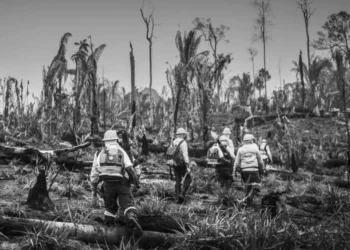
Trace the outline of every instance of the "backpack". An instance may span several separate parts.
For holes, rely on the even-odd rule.
[[[219,148],[218,146],[214,146],[215,144],[208,150],[207,155],[207,160],[209,165],[215,165],[219,164]]]
[[[107,181],[112,180],[117,180],[124,177],[124,154],[121,148],[106,148],[100,152],[100,163],[98,169],[99,173],[100,172],[99,176],[101,180]]]
[[[175,147],[173,143],[171,144],[167,150],[166,154],[168,157],[169,158],[173,160],[176,166],[179,166],[183,164],[184,162],[181,155],[180,148],[181,144],[185,141],[183,140]]]

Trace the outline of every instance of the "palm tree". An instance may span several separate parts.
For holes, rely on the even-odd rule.
[[[73,43],[77,46],[79,46],[78,51],[74,54],[73,54],[71,58],[76,64],[76,70],[74,82],[74,88],[75,106],[73,124],[74,131],[80,123],[81,117],[80,108],[80,98],[82,90],[84,86],[83,81],[85,73],[87,69],[87,65],[88,51],[89,45],[86,41],[86,39],[85,39],[79,42],[77,42]]]
[[[175,42],[180,56],[180,61],[175,67],[174,72],[174,76],[176,88],[176,100],[174,114],[174,128],[176,132],[177,121],[177,117],[180,103],[181,99],[181,95],[184,88],[188,87],[189,81],[188,77],[192,75],[193,79],[193,72],[195,62],[202,59],[202,58],[207,56],[209,53],[207,50],[198,54],[197,53],[198,48],[201,41],[201,37],[196,37],[196,30],[192,29],[188,34],[185,31],[183,38],[181,37],[181,33],[182,32],[178,31],[175,38]]]
[[[250,81],[250,77],[249,73],[243,73],[242,77],[241,79],[238,75],[231,78],[230,81],[229,81],[233,88],[232,87],[232,91],[238,92],[238,96],[240,104],[240,105],[244,106],[249,105],[249,99],[252,95],[254,91],[253,83]]]
[[[261,90],[266,87],[264,83],[265,82],[270,80],[271,78],[271,77],[268,71],[265,71],[263,67],[262,69],[260,69],[258,76],[255,82],[256,86],[254,86],[258,89],[259,93],[259,99],[261,96]]]
[[[90,111],[91,129],[91,133],[92,135],[98,132],[98,123],[99,113],[98,106],[96,98],[97,82],[97,63],[102,53],[106,46],[105,44],[100,45],[100,46],[95,49],[93,49],[93,45],[91,40],[91,36],[89,36],[90,40],[90,54],[87,61],[87,75],[86,73],[88,84],[91,89],[91,100],[92,102]]]
[[[67,69],[67,61],[65,57],[68,40],[72,35],[71,33],[67,32],[61,37],[59,49],[56,55],[53,59],[44,77],[43,97],[46,109],[50,109],[52,104],[53,98],[57,90],[58,92],[58,97],[56,101],[58,101],[59,110],[61,110],[60,97],[62,88],[61,84],[62,84],[63,77],[67,79],[68,70]],[[56,83],[58,79],[59,85],[57,89]]]
[[[316,56],[312,55],[311,60],[310,69],[307,69],[307,67],[305,63],[303,63],[303,74],[305,78],[307,83],[310,87],[310,101],[309,105],[313,106],[309,108],[313,109],[314,108],[315,100],[315,92],[316,88],[319,84],[321,81],[320,77],[323,71],[326,70],[331,70],[333,66],[332,65],[331,61],[327,58],[321,58],[320,56]],[[295,67],[290,70],[296,72],[297,77],[300,74],[299,63],[292,61]]]

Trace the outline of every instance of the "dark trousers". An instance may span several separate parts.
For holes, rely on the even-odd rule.
[[[228,190],[231,186],[233,182],[233,170],[232,166],[222,166],[218,165],[215,172],[219,183],[220,183],[220,187],[226,190]]]
[[[261,181],[260,176],[258,171],[242,171],[241,174],[242,179],[244,183],[246,186],[246,195],[247,197],[252,189],[258,191],[259,193],[260,189],[260,186],[257,184],[260,184]]]
[[[134,206],[134,202],[132,194],[129,181],[125,178],[121,179],[123,180],[117,181],[105,181],[103,185],[104,185],[104,197],[105,207],[106,211],[116,215],[118,211],[119,207],[119,205],[123,212],[124,211],[128,208]],[[119,204],[118,206],[118,202],[119,200]]]
[[[174,166],[175,182],[176,180],[175,188],[176,198],[178,198],[179,194],[185,195],[187,191],[190,186],[192,179],[191,175],[192,174],[188,173],[185,179],[183,187],[180,186],[182,186],[181,183],[182,179],[186,174],[186,166],[184,165],[180,165],[182,166]]]

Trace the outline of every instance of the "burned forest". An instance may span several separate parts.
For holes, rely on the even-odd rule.
[[[0,250],[126,249],[350,249],[350,124],[350,5],[344,1],[333,3],[344,11],[323,12],[321,1],[297,0],[287,3],[265,0],[246,1],[240,5],[229,1],[219,1],[212,10],[225,12],[222,6],[229,8],[233,19],[221,24],[206,3],[194,11],[189,21],[185,10],[170,26],[172,7],[169,1],[137,1],[137,5],[103,0],[100,5],[73,6],[61,13],[54,38],[41,43],[38,31],[21,42],[29,54],[15,55],[22,52],[13,42],[13,58],[7,57],[5,45],[0,44],[0,84]],[[28,5],[28,12],[39,15],[37,20],[50,23],[58,17],[54,13],[51,21],[43,10],[53,8],[58,12],[72,4],[63,1],[55,6],[34,9]],[[125,18],[127,12],[133,18],[113,30],[108,26],[102,28],[104,22]],[[283,28],[279,22],[284,8],[291,10],[296,18]],[[286,41],[282,31],[295,28],[295,41]],[[75,11],[83,14],[81,24],[77,16],[69,26],[65,21]],[[15,68],[25,64],[31,72],[28,76]],[[110,13],[107,7],[118,6],[121,17]],[[31,50],[37,50],[46,56],[29,57]],[[14,60],[13,73],[3,66]],[[30,39],[37,39],[35,48],[25,44]],[[237,14],[239,8],[250,13],[244,17]],[[240,18],[245,24],[240,31],[236,23]],[[4,36],[18,37],[6,30]],[[13,13],[12,4],[3,4]],[[103,33],[95,33],[94,28],[103,29]],[[40,65],[36,70],[29,64]],[[181,4],[183,11],[187,5]]]

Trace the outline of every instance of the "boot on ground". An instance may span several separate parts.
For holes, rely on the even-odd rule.
[[[126,214],[126,226],[129,231],[133,232],[134,235],[136,239],[140,238],[142,235],[142,229],[138,221],[136,213],[132,210],[128,210]]]

